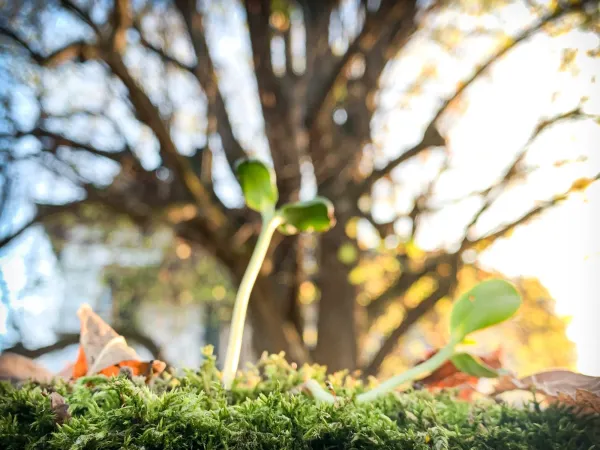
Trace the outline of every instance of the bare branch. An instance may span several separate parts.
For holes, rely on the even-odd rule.
[[[484,62],[478,66],[472,75],[468,78],[460,83],[460,85],[453,95],[444,101],[433,118],[430,123],[435,123],[444,113],[450,104],[455,100],[485,72],[490,67],[511,50],[518,44],[526,40],[535,34],[548,24],[557,20],[572,12],[582,11],[587,3],[591,3],[585,0],[580,2],[570,2],[566,5],[563,3],[554,11],[542,17],[530,27],[522,31],[499,49]]]
[[[353,190],[354,197],[358,198],[362,193],[367,192],[378,179],[388,174],[396,167],[405,161],[417,155],[424,150],[432,146],[440,146],[444,145],[444,140],[438,132],[435,125],[437,121],[445,112],[450,104],[455,100],[489,68],[499,59],[505,55],[519,43],[527,39],[539,31],[546,25],[561,18],[570,13],[583,10],[587,2],[572,3],[544,16],[537,21],[530,27],[526,29],[513,38],[509,43],[504,45],[478,67],[472,75],[461,83],[459,88],[454,93],[454,94],[443,102],[430,122],[427,128],[423,138],[419,143],[389,163],[386,167],[375,171]]]
[[[481,195],[485,197],[485,201],[479,209],[474,215],[465,229],[465,236],[461,245],[461,249],[469,245],[468,238],[468,233],[481,217],[493,204],[502,191],[511,181],[522,173],[518,169],[519,164],[523,161],[531,145],[542,132],[550,126],[565,120],[574,120],[579,119],[594,118],[594,116],[583,113],[579,106],[577,108],[540,122],[534,129],[523,148],[516,154],[511,164],[506,170],[504,174],[498,182],[482,191]]]
[[[223,98],[219,90],[217,76],[213,62],[211,58],[205,36],[202,16],[196,9],[196,2],[192,0],[177,0],[175,3],[181,14],[188,31],[198,62],[191,70],[196,77],[207,98],[208,104],[208,113],[209,133],[218,132],[229,164],[232,168],[237,160],[245,157],[245,152],[234,135],[232,127]]]
[[[98,49],[94,46],[83,41],[77,41],[69,44],[62,48],[56,50],[45,56],[36,51],[22,38],[13,30],[7,27],[0,25],[0,34],[5,35],[17,43],[27,51],[32,60],[42,66],[49,67],[55,67],[65,62],[78,59],[83,62],[98,57]]]
[[[111,151],[101,150],[87,143],[79,142],[73,140],[61,135],[39,127],[37,127],[28,132],[19,132],[14,135],[15,138],[19,138],[25,136],[33,136],[37,138],[47,138],[52,139],[54,144],[53,148],[55,151],[57,147],[64,146],[82,149],[92,154],[106,158],[116,162],[121,162],[123,154],[128,153],[128,147],[126,146],[122,149],[115,151]]]
[[[400,22],[402,18],[407,15],[406,10],[411,7],[407,4],[413,2],[391,1],[383,1],[375,13],[368,14],[364,25],[360,33],[354,40],[341,59],[337,63],[329,75],[327,80],[321,83],[321,89],[320,93],[314,101],[308,105],[306,113],[305,123],[307,128],[311,128],[321,112],[329,97],[333,96],[333,87],[337,84],[346,82],[345,70],[348,65],[357,54],[370,51],[373,45],[390,26],[396,22]],[[404,34],[408,35],[413,31],[412,27],[405,27]]]
[[[79,201],[62,205],[38,205],[38,210],[34,217],[11,234],[0,239],[0,250],[9,244],[14,240],[17,238],[24,232],[33,225],[40,223],[44,220],[56,215],[66,212],[71,211],[81,205],[83,201]]]
[[[83,41],[79,41],[68,45],[51,53],[51,54],[38,60],[38,63],[47,67],[55,67],[69,61],[77,60],[83,62],[98,58],[98,48]]]
[[[515,228],[526,223],[539,215],[548,209],[558,204],[567,199],[571,194],[596,181],[600,180],[600,173],[590,178],[583,179],[584,186],[581,185],[579,180],[574,183],[568,190],[563,193],[556,196],[549,200],[542,202],[537,206],[516,220],[507,224],[502,225],[498,230],[472,241],[468,240],[464,245],[464,249],[466,249],[483,245],[486,247],[498,239],[510,234]]]
[[[128,29],[132,26],[133,22],[130,1],[128,0],[115,0],[112,17],[112,24],[113,28],[110,40],[113,51],[122,54],[124,51],[127,44],[127,38],[126,34]]]
[[[140,41],[143,46],[158,55],[162,59],[167,62],[172,64],[181,69],[188,72],[195,73],[195,67],[187,65],[176,58],[167,54],[165,51],[146,40],[142,33],[142,31],[138,26],[138,30],[140,34]]]
[[[129,92],[129,97],[141,121],[152,129],[160,143],[160,153],[166,164],[179,174],[184,184],[201,208],[203,213],[210,223],[213,232],[222,232],[227,223],[227,218],[218,206],[214,205],[211,196],[192,169],[184,156],[179,153],[171,137],[168,129],[156,108],[143,90],[133,78],[119,55],[114,52],[104,55],[104,59],[113,72],[124,84]]]
[[[350,197],[357,200],[363,193],[368,192],[375,182],[389,173],[396,167],[427,149],[433,147],[445,146],[445,139],[440,135],[433,122],[427,129],[421,141],[413,147],[405,152],[395,159],[390,162],[383,168],[378,170],[374,170],[371,174],[360,183],[354,186],[350,190]]]
[[[95,33],[99,38],[102,36],[101,30],[98,27],[91,19],[89,15],[82,9],[77,5],[70,0],[60,0],[61,5],[66,9],[72,12],[80,19],[88,25]]]

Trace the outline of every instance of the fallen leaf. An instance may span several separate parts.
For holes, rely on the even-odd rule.
[[[476,391],[476,386],[479,380],[478,377],[459,371],[452,361],[448,360],[429,375],[418,381],[430,391],[434,391],[447,388],[457,388],[459,392],[458,394],[461,399],[470,400]],[[501,348],[488,355],[480,356],[482,361],[492,368],[499,369],[501,366],[500,358],[501,354]],[[423,362],[435,355],[437,350],[429,353],[425,359],[419,362]]]
[[[55,415],[55,419],[57,424],[62,425],[71,418],[71,416],[68,410],[69,406],[61,395],[56,392],[52,392],[50,395],[51,409]]]
[[[7,352],[0,355],[0,379],[15,381],[20,381],[31,380],[42,383],[49,383],[53,380],[54,375],[42,366],[30,358],[13,353]]]
[[[600,377],[594,377],[572,372],[567,370],[553,370],[535,374],[521,379],[506,377],[501,378],[496,386],[494,393],[496,395],[509,391],[516,390],[534,390],[545,395],[550,402],[557,402],[569,405],[575,406],[584,412],[592,412],[600,414]]]
[[[77,359],[73,367],[72,378],[77,378],[97,374],[102,374],[108,376],[114,376],[118,375],[122,367],[129,367],[134,376],[144,376],[148,383],[153,376],[160,374],[167,367],[164,362],[156,360],[146,362],[142,361],[133,348],[128,346],[125,339],[115,331],[87,305],[83,305],[77,312],[81,325],[80,345]]]
[[[477,382],[478,378],[476,377],[459,371],[453,363],[449,360],[425,378],[421,379],[420,382],[426,386],[437,387],[451,387],[471,381]],[[480,356],[480,359],[489,366],[495,369],[499,369],[501,366],[500,358],[501,354],[501,350],[499,349],[488,355]],[[437,353],[437,350],[429,353],[426,358],[418,363],[421,363],[429,359]]]

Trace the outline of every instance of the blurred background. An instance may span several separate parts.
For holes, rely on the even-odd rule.
[[[475,336],[474,351],[484,355],[499,349],[503,365],[523,376],[545,368],[564,367],[600,376],[600,244],[597,237],[600,196],[600,88],[600,14],[597,1],[480,0],[198,1],[90,0],[0,1],[0,348],[33,357],[57,372],[76,357],[79,326],[76,310],[87,302],[145,357],[153,356],[179,367],[198,367],[204,344],[213,344],[219,357],[224,354],[233,298],[257,237],[261,218],[246,209],[231,167],[241,156],[259,157],[275,167],[282,202],[322,195],[333,200],[338,224],[325,235],[275,236],[251,299],[242,362],[255,360],[261,353],[285,351],[290,361],[325,363],[332,371],[360,369],[363,374],[387,376],[411,365],[448,341],[448,316],[454,297],[487,277],[505,277],[516,283],[525,301],[515,320]]]

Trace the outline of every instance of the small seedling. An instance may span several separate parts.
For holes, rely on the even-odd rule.
[[[488,366],[477,357],[464,353],[456,353],[455,349],[457,345],[465,341],[468,335],[474,332],[502,322],[514,315],[520,306],[521,302],[520,296],[513,285],[503,280],[495,279],[482,282],[461,296],[455,303],[451,314],[450,327],[450,340],[448,344],[428,360],[406,371],[387,380],[371,390],[358,395],[355,399],[357,403],[370,402],[403,384],[415,380],[425,374],[433,371],[450,359],[459,370],[474,376],[491,378],[499,376],[500,372]],[[334,404],[335,398],[325,390],[313,379],[306,383],[307,388],[317,400]]]
[[[244,326],[250,294],[268,249],[273,234],[278,228],[282,233],[290,235],[302,232],[323,232],[329,230],[335,223],[333,204],[327,199],[319,197],[309,201],[286,204],[277,209],[278,194],[275,175],[270,167],[260,161],[252,159],[247,159],[238,163],[235,169],[236,175],[242,189],[246,205],[261,214],[262,222],[262,228],[248,266],[240,284],[235,300],[229,340],[224,367],[222,380],[225,388],[230,390],[234,379],[239,362]]]

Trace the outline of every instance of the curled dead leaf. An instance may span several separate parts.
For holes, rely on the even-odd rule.
[[[577,407],[581,412],[600,414],[600,377],[595,377],[572,372],[567,370],[553,370],[535,374],[521,379],[506,377],[501,378],[496,386],[494,394],[498,395],[502,393],[514,390],[533,390],[544,395],[551,402],[556,402]]]
[[[147,383],[155,376],[163,372],[167,366],[164,362],[156,360],[142,361],[133,348],[128,346],[125,339],[115,331],[99,316],[94,312],[89,305],[83,305],[77,312],[81,325],[80,345],[77,359],[73,367],[72,378],[77,378],[97,374],[108,376],[117,376],[125,366],[135,376],[143,376]]]

